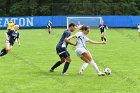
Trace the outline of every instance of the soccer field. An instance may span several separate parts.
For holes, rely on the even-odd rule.
[[[108,67],[112,69],[112,74],[102,77],[97,76],[95,70],[89,65],[82,75],[77,74],[79,70],[83,63],[81,59],[76,56],[73,46],[69,45],[68,49],[71,55],[72,61],[68,70],[68,76],[60,75],[63,68],[63,65],[54,70],[56,71],[52,73],[48,71],[51,66],[58,61],[59,57],[56,53],[55,48],[60,38],[62,33],[66,29],[54,29],[51,35],[48,34],[47,29],[24,29],[19,31],[21,36],[21,44],[20,48],[16,42],[11,52],[5,56],[0,58],[0,93],[139,93],[140,89],[140,37],[138,36],[137,29],[116,29],[110,28],[106,33],[107,41],[107,45],[95,45],[87,43],[87,46],[99,68],[103,71],[104,68]],[[88,36],[91,40],[92,39],[96,41],[100,41],[100,33],[99,29],[92,29]],[[0,30],[0,50],[5,46],[5,34],[6,30]],[[76,38],[72,41],[75,42]],[[78,31],[75,31],[73,34]]]

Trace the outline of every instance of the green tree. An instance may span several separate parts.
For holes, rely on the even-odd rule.
[[[140,4],[139,0],[0,0],[1,4],[0,2],[0,16],[27,16],[48,15],[140,15]]]

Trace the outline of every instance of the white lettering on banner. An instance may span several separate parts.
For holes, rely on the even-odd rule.
[[[2,27],[1,23],[2,19],[1,17],[0,19],[0,27]]]
[[[34,26],[34,22],[33,24],[34,20],[33,22],[34,18],[32,17],[28,17],[30,18],[24,17],[26,18],[22,17],[16,17],[18,18],[14,17],[8,17],[10,18],[6,17],[4,18],[0,18],[0,27],[7,27],[9,21],[11,20],[16,24],[22,27],[27,27]]]
[[[4,25],[4,27],[6,27],[9,21],[9,18],[5,18]]]
[[[33,17],[29,18],[26,18],[26,22],[27,20],[26,25],[27,26],[33,26]]]
[[[25,18],[19,18],[19,25],[21,26],[25,26]]]
[[[15,24],[17,19],[18,21],[18,18],[11,18],[11,19]]]

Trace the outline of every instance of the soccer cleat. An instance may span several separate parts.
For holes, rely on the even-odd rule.
[[[78,75],[82,75],[82,72],[79,72]]]
[[[98,76],[105,76],[105,73],[101,72],[100,73],[99,71]]]
[[[60,73],[63,75],[68,75],[66,72],[64,73]]]
[[[55,71],[51,69],[48,71],[53,72]]]

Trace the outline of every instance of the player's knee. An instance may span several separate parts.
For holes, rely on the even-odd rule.
[[[70,63],[72,61],[70,60],[72,59],[66,61]]]
[[[66,60],[61,60],[61,63],[64,63],[65,61]]]
[[[70,60],[72,59],[68,58],[67,57],[66,62],[70,62],[69,63],[72,61]]]
[[[11,49],[8,47],[6,47],[6,51],[9,51]]]
[[[88,57],[88,62],[91,62],[92,61],[92,57]]]
[[[89,60],[87,61],[86,62],[86,63],[90,63],[92,61]]]
[[[65,61],[65,59],[61,59],[61,61],[59,62],[64,63]]]

